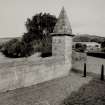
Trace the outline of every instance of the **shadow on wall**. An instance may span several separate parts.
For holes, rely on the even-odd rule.
[[[83,85],[77,92],[72,92],[70,96],[63,100],[62,105],[105,105],[105,81],[103,81],[92,79],[94,80],[92,80],[87,84]]]

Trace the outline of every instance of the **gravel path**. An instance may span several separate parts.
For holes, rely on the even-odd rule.
[[[80,75],[79,74],[71,73],[69,76],[53,80],[47,82],[41,83],[40,84],[29,87],[22,88],[11,91],[10,91],[3,93],[0,94],[0,105],[43,105],[41,104],[46,105],[59,105],[62,101],[63,100],[67,97],[69,96],[72,91],[77,91],[80,87],[89,82],[92,78],[90,77],[84,78]]]

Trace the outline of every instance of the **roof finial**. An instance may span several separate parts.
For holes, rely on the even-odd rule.
[[[54,33],[63,34],[72,34],[72,31],[70,23],[65,10],[64,5],[62,8],[59,16],[56,24],[54,28],[54,32],[53,30]]]

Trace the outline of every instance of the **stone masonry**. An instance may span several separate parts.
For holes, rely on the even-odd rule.
[[[26,58],[14,59],[8,59],[6,58],[4,62],[0,62],[0,92],[3,92],[8,90],[12,90],[18,88],[30,86],[47,81],[62,77],[69,75],[70,71],[72,67],[71,60],[72,60],[71,56],[72,52],[72,30],[68,19],[65,10],[63,6],[57,22],[54,29],[53,33],[51,34],[52,36],[52,56],[47,58],[35,57],[36,56]]]
[[[64,7],[63,7],[60,14],[57,22],[54,28],[54,30],[52,34],[52,52],[53,56],[63,56],[65,57],[65,61],[66,61],[71,64],[71,60],[72,46],[72,35],[73,37],[72,32],[71,26],[69,21],[65,10]]]

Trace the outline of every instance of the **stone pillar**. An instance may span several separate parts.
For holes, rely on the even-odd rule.
[[[52,36],[52,55],[58,57],[63,56],[65,61],[65,63],[67,63],[71,64],[72,45],[72,36],[73,38],[71,26],[68,18],[66,14],[66,12],[64,8],[65,7],[63,7],[58,18],[56,25],[55,25],[53,33],[51,34]]]
[[[64,35],[59,35],[55,34],[57,35],[53,34],[52,37],[52,55],[58,57],[63,56],[65,60],[66,63],[71,63],[72,49],[72,36],[63,34]]]

